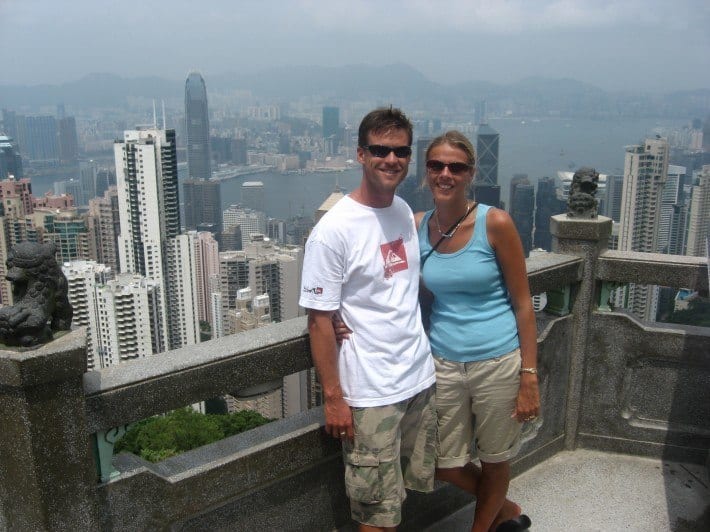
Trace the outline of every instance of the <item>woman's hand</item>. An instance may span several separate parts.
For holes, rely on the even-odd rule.
[[[334,331],[338,345],[341,345],[343,341],[349,338],[349,336],[353,331],[348,328],[342,320],[339,312],[333,313],[331,321],[332,321]]]
[[[536,374],[522,373],[520,377],[520,387],[515,409],[511,417],[515,418],[520,422],[527,422],[535,420],[540,415],[540,404],[538,379]]]

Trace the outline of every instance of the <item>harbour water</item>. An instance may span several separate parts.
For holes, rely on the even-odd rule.
[[[542,176],[554,176],[557,171],[575,169],[581,166],[593,166],[601,173],[622,174],[626,146],[642,142],[645,137],[666,133],[669,129],[682,127],[688,120],[664,120],[643,119],[618,121],[543,119],[539,120],[499,119],[490,121],[490,125],[499,132],[499,183],[501,187],[501,197],[507,201],[510,180],[515,173],[526,173],[534,184]],[[342,172],[328,173],[286,174],[268,172],[226,180],[222,182],[222,202],[225,207],[241,201],[241,186],[243,182],[257,180],[264,183],[265,208],[268,216],[284,219],[301,214],[312,215],[315,210],[337,185],[349,192],[360,183],[361,169],[356,167]],[[410,167],[410,175],[415,172],[414,162]]]
[[[490,119],[490,125],[499,132],[499,181],[502,199],[507,202],[510,180],[515,173],[526,173],[533,184],[542,176],[554,176],[557,171],[575,169],[581,166],[593,166],[601,173],[622,174],[624,160],[625,146],[641,142],[646,136],[665,135],[670,130],[680,128],[689,123],[690,119],[664,120],[644,119],[616,121],[548,119],[510,119]],[[241,202],[241,185],[246,181],[259,181],[264,182],[265,209],[268,216],[283,219],[302,214],[312,216],[315,210],[334,189],[337,184],[348,192],[360,184],[361,168],[357,165],[342,172],[326,173],[286,174],[270,171],[228,179],[222,182],[221,191],[223,207]],[[59,176],[46,175],[32,178],[33,193],[38,197],[53,189],[53,182],[72,177],[67,175]],[[186,169],[182,164],[178,175],[182,182]],[[415,161],[410,166],[410,175],[416,172]]]

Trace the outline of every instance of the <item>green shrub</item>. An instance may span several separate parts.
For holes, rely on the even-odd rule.
[[[205,415],[186,407],[163,415],[140,421],[130,428],[127,432],[115,445],[114,453],[130,452],[148,461],[155,462],[256,427],[272,421],[255,412],[246,410],[223,415],[215,414]]]

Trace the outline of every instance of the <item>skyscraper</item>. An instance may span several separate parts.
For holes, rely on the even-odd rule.
[[[17,145],[12,138],[4,135],[0,135],[0,180],[6,179],[11,175],[18,179],[22,178],[23,176],[22,160]]]
[[[145,357],[163,351],[163,340],[160,336],[161,329],[160,300],[160,283],[136,274],[120,274],[115,278],[96,288],[97,328],[96,342],[99,348],[100,367],[115,365],[128,360]]]
[[[662,192],[667,178],[668,169],[669,147],[667,139],[658,138],[648,139],[642,145],[628,146],[626,150],[620,220],[619,251],[658,252],[658,230],[660,221]],[[648,321],[655,320],[657,300],[654,288],[642,285],[630,284],[624,292],[624,302],[616,300],[639,317]]]
[[[498,182],[499,133],[486,123],[482,123],[478,128],[477,133],[476,154],[477,158],[476,163],[476,171],[474,183],[473,194],[475,198],[478,202],[490,205],[496,207],[501,207],[500,196],[500,189]]]
[[[606,197],[604,214],[615,222],[620,222],[621,202],[623,187],[623,175],[608,175],[606,185]]]
[[[551,252],[550,218],[554,215],[566,212],[566,206],[564,202],[557,198],[555,183],[554,177],[543,177],[538,180],[538,185],[536,199],[534,242],[535,248],[540,248]]]
[[[426,174],[426,151],[432,139],[429,137],[421,137],[416,140],[415,147],[416,173],[412,174],[410,165],[410,173],[398,188],[397,194],[401,196],[409,205],[413,211],[424,211],[433,208],[433,199],[429,188],[424,182]]]
[[[94,198],[89,201],[89,214],[88,219],[90,230],[95,242],[97,261],[111,268],[113,272],[119,272],[118,251],[118,236],[120,232],[120,220],[118,204],[118,194],[115,186],[108,189],[101,198]]]
[[[62,269],[68,283],[68,299],[73,309],[72,328],[81,327],[86,327],[87,351],[87,369],[101,368],[105,366],[102,359],[100,345],[99,316],[97,310],[97,288],[103,285],[111,279],[115,272],[105,265],[92,261],[74,261],[63,264]]]
[[[482,124],[478,127],[477,134],[477,165],[476,180],[478,184],[498,185],[499,138],[499,133],[487,124]]]
[[[52,162],[59,161],[60,157],[59,149],[57,121],[53,116],[25,116],[17,115],[17,140],[22,154],[35,161]]]
[[[535,204],[534,187],[530,184],[526,174],[519,174],[514,177],[510,187],[510,213],[522,242],[525,256],[528,256],[532,248],[533,217]]]
[[[205,83],[199,72],[190,72],[185,83],[185,107],[188,173],[190,179],[211,179],[211,163],[210,156],[208,107]]]
[[[698,182],[692,188],[689,212],[689,217],[686,254],[694,256],[708,256],[708,251],[707,242],[710,235],[710,165],[704,165],[698,177]]]
[[[682,254],[685,232],[678,229],[685,226],[685,215],[683,185],[685,178],[686,168],[681,166],[669,165],[666,179],[661,195],[660,216],[658,228],[658,238],[657,251],[666,254]]]
[[[76,162],[78,158],[78,138],[75,118],[73,116],[69,117],[60,117],[57,123],[58,129],[58,145],[59,157],[62,162],[71,164]]]
[[[200,226],[204,226],[208,225],[212,227],[211,232],[217,235],[221,234],[222,228],[221,183],[217,180],[206,180],[188,179],[183,182],[183,196],[185,220],[185,228],[188,230],[195,230]]]
[[[181,346],[169,343],[169,338],[181,338],[186,336],[180,331],[169,331],[170,326],[176,321],[170,319],[170,312],[181,308],[178,304],[182,294],[178,293],[180,285],[168,281],[168,268],[177,264],[179,257],[170,256],[177,249],[171,241],[179,235],[180,225],[177,185],[177,156],[174,130],[144,129],[124,131],[124,140],[114,143],[120,221],[119,250],[120,269],[122,273],[137,273],[158,282],[158,296],[161,333],[157,337],[161,342],[156,353]]]
[[[322,110],[322,132],[327,154],[337,154],[339,145],[339,107],[324,106]]]
[[[213,316],[211,310],[211,292],[219,290],[219,251],[217,242],[211,233],[207,232],[197,232],[194,240],[196,263],[195,273],[197,281],[199,320],[208,322],[213,326]]]
[[[259,212],[264,212],[264,186],[262,181],[245,181],[241,187],[241,198],[243,206]]]

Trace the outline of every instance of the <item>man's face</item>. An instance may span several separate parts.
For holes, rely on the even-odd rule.
[[[384,157],[376,157],[367,148],[357,147],[358,161],[363,165],[363,184],[372,193],[386,196],[393,195],[396,188],[404,179],[407,175],[411,154],[405,157],[398,157],[392,150]],[[409,138],[407,132],[401,129],[394,129],[384,133],[368,133],[368,146],[378,145],[395,148],[409,146]]]

